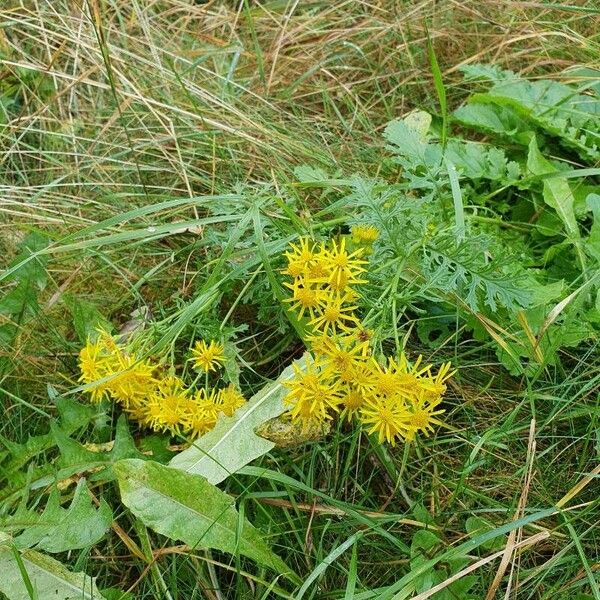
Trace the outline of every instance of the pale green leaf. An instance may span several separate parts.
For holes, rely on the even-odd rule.
[[[240,409],[231,417],[222,416],[213,430],[200,438],[190,447],[174,457],[170,462],[170,466],[184,471],[201,475],[214,484],[219,483],[255,459],[269,452],[275,444],[255,434],[255,429],[270,419],[278,417],[286,410],[283,400],[287,392],[283,382],[292,379],[294,372],[291,364],[281,374],[277,380],[268,384],[252,397],[246,405]]]
[[[421,161],[425,162],[425,154],[428,144],[426,140],[419,130],[414,128],[417,126],[413,121],[407,121],[404,119],[398,119],[390,122],[386,127],[384,133],[384,137],[388,143],[388,148],[395,153],[414,161]]]
[[[426,141],[432,120],[431,114],[422,110],[413,110],[404,119],[404,123],[421,137],[422,140]]]
[[[0,533],[0,591],[10,600],[31,600],[31,596],[27,588],[29,584],[35,593],[33,597],[39,600],[104,600],[95,584],[94,579],[83,573],[75,573],[68,570],[64,565],[52,558],[38,552],[30,550],[19,552],[14,546],[10,537],[5,534]],[[20,572],[22,567],[26,573]]]
[[[211,548],[235,555],[246,556],[281,573],[291,573],[289,568],[265,543],[262,533],[240,516],[235,507],[233,498],[210,483],[203,477],[161,465],[153,461],[144,461],[137,459],[126,459],[115,464],[114,469],[118,480],[122,501],[146,526],[163,535],[183,542],[194,548]]]

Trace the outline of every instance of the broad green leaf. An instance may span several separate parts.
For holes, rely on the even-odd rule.
[[[411,559],[422,558],[424,554],[426,555],[427,553],[441,544],[440,538],[432,531],[424,529],[423,530],[419,530],[413,535],[411,543]]]
[[[545,202],[555,210],[561,219],[565,227],[567,234],[573,239],[579,238],[579,232],[573,208],[574,198],[568,183],[567,179],[560,177],[552,177],[543,180],[543,194]],[[538,147],[536,139],[534,137],[530,142],[527,163],[528,170],[534,175],[539,176],[555,173],[559,170],[543,156]]]
[[[60,457],[57,463],[59,469],[57,473],[55,466],[47,462],[33,470],[30,477],[20,471],[10,472],[10,485],[0,489],[0,500],[12,499],[17,501],[26,486],[31,490],[43,488],[68,478],[75,474],[90,473],[88,479],[93,482],[100,481],[104,482],[114,480],[112,469],[113,464],[122,458],[146,458],[137,448],[128,430],[127,419],[125,415],[121,415],[117,423],[115,438],[112,449],[108,452],[102,451],[92,451],[93,446],[86,447],[68,436],[66,432],[57,426],[51,426],[52,445],[58,446]],[[6,475],[0,468],[0,474]]]
[[[499,106],[492,104],[486,104],[472,101],[464,106],[460,107],[453,112],[453,116],[458,122],[464,126],[471,127],[483,132],[497,134],[510,137],[510,139],[522,144],[527,144],[530,140],[531,134],[526,134],[532,130],[532,126],[509,107]]]
[[[509,70],[505,70],[495,65],[490,65],[478,63],[469,64],[462,65],[458,68],[464,75],[466,80],[470,81],[481,80],[486,80],[495,82],[509,80],[507,81],[514,80],[516,76],[514,72]]]
[[[564,225],[567,236],[577,250],[582,270],[585,270],[585,260],[581,247],[581,238],[574,211],[574,197],[567,179],[562,177],[543,178],[543,197],[545,202],[554,209]],[[534,137],[530,142],[527,160],[527,166],[532,175],[541,176],[558,172],[557,168],[542,155]]]
[[[96,586],[94,579],[83,573],[75,573],[68,570],[64,565],[52,558],[33,550],[17,551],[10,537],[5,534],[0,533],[0,591],[10,600],[33,600],[27,586],[31,587],[37,600],[104,600]]]
[[[84,404],[65,397],[58,396],[53,400],[56,406],[60,419],[60,428],[67,433],[71,433],[80,428],[87,426],[94,418],[98,412],[97,408],[89,404]]]
[[[214,429],[194,442],[190,447],[174,457],[168,465],[180,470],[201,475],[214,484],[219,483],[255,459],[269,452],[276,444],[255,434],[255,429],[270,419],[278,417],[286,410],[283,401],[287,391],[283,383],[294,375],[293,366],[289,365],[281,374],[277,380],[268,384],[252,397],[247,404],[230,417],[222,416]]]
[[[88,493],[85,479],[80,479],[69,508],[60,507],[60,493],[56,487],[52,490],[44,511],[40,514],[21,505],[13,516],[0,520],[0,529],[11,532],[22,531],[22,533],[14,538],[15,545],[20,548],[28,548],[32,547],[52,553],[56,553],[89,547],[98,542],[108,530],[112,521],[112,511],[103,498],[98,509],[94,507]]]
[[[510,80],[496,82],[488,92],[472,96],[471,102],[488,103],[509,108],[524,120],[529,121],[534,127],[551,136],[565,147],[578,153],[582,159],[596,163],[600,154],[598,150],[600,139],[598,128],[598,117],[600,113],[600,102],[591,94],[578,94],[575,88],[559,82],[545,79],[536,81],[530,81],[516,77]]]
[[[233,498],[210,483],[203,477],[161,465],[153,461],[143,461],[136,459],[126,459],[114,465],[120,489],[122,501],[146,526],[161,534],[173,539],[182,541],[192,547],[217,549],[230,554],[246,556],[281,573],[286,573],[290,576],[291,571],[264,541],[262,533],[240,516],[235,507]]]

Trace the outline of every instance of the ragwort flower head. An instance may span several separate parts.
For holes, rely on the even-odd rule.
[[[305,370],[297,364],[293,364],[294,372],[294,378],[283,383],[290,390],[284,400],[285,403],[291,406],[290,413],[292,419],[307,423],[321,423],[332,418],[331,412],[338,412],[341,401],[341,391],[339,382],[332,381],[322,369],[322,365],[315,361],[307,360]]]
[[[102,381],[110,374],[112,370],[111,361],[112,359],[105,346],[100,339],[94,341],[88,340],[85,346],[81,348],[79,355],[79,364],[80,374],[79,381],[87,385],[87,390],[90,394],[90,399],[92,403],[99,403],[107,397],[108,391],[106,381]]]
[[[362,353],[362,346],[355,343],[355,338],[351,335],[328,336],[329,343],[322,347],[322,356],[326,365],[325,370],[330,376],[340,380],[343,383],[350,383],[354,378],[356,371],[366,367],[367,358]]]
[[[324,295],[319,308],[319,313],[310,321],[310,325],[317,331],[326,335],[329,334],[335,335],[339,332],[349,332],[358,323],[358,319],[354,314],[354,310],[358,307],[355,305],[347,305],[350,298],[347,294],[333,293],[329,293]]]
[[[344,236],[340,241],[333,241],[331,249],[324,250],[324,262],[330,273],[327,282],[330,287],[335,290],[341,291],[349,285],[364,283],[366,281],[359,278],[359,275],[365,271],[364,265],[368,262],[361,259],[362,249],[358,249],[350,253],[347,250]]]
[[[216,394],[214,390],[206,390],[202,388],[196,391],[192,399],[188,405],[185,413],[182,417],[182,423],[184,430],[194,438],[202,436],[213,428],[217,421],[219,414],[219,407],[216,402]]]
[[[282,272],[295,278],[305,275],[315,260],[314,243],[307,237],[302,237],[297,245],[293,243],[288,244],[292,250],[284,253],[288,263],[287,268]]]
[[[186,418],[192,407],[192,401],[190,397],[190,392],[180,378],[172,375],[167,375],[158,381],[155,390],[149,395],[146,405],[146,415],[145,419],[154,430],[168,432],[175,434],[180,433]]]
[[[230,385],[219,390],[216,396],[215,403],[226,416],[232,416],[236,410],[240,408],[246,404],[246,399],[243,395],[234,385],[230,384]]]
[[[114,362],[111,366],[111,370],[106,386],[113,399],[122,404],[125,409],[137,408],[156,387],[156,380],[154,376],[155,366],[146,360],[142,360],[119,349]]]
[[[446,391],[446,381],[455,374],[456,371],[451,371],[451,362],[443,363],[435,376],[432,374],[430,365],[421,371],[419,375],[420,381],[420,387],[425,390],[425,396],[432,399],[442,396]]]
[[[410,423],[409,425],[411,414],[409,408],[404,398],[400,396],[389,398],[375,396],[367,399],[360,411],[360,420],[366,427],[369,434],[376,434],[380,443],[387,442],[393,446],[401,439],[405,439],[411,430]]]
[[[225,360],[223,344],[217,342],[213,340],[208,344],[203,340],[197,341],[192,351],[192,356],[190,360],[192,361],[194,367],[205,372],[214,371],[223,364]]]
[[[408,423],[410,427],[409,431],[406,437],[410,440],[413,439],[415,434],[421,432],[427,437],[434,431],[433,425],[443,425],[443,422],[438,419],[437,415],[443,414],[446,410],[437,408],[442,400],[441,396],[432,397],[430,393],[422,387],[415,397],[409,401],[409,406],[411,415]]]
[[[303,318],[306,312],[312,320],[315,318],[315,313],[320,307],[323,297],[324,291],[317,285],[313,285],[306,277],[297,277],[293,284],[285,283],[285,285],[291,289],[293,293],[292,298],[288,298],[283,301],[291,304],[289,309],[297,311],[298,317]]]

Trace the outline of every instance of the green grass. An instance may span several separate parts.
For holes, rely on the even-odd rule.
[[[310,231],[332,231],[339,218],[322,210],[322,190],[298,183],[293,170],[302,165],[325,170],[333,179],[376,174],[387,154],[381,136],[386,123],[419,107],[445,117],[474,90],[457,71],[460,64],[491,63],[534,79],[546,76],[568,81],[570,67],[597,66],[600,59],[599,12],[592,1],[549,8],[548,3],[446,2],[212,2],[90,0],[81,4],[62,2],[24,2],[0,9],[0,136],[2,180],[0,184],[0,247],[3,256],[2,295],[14,286],[7,275],[27,233],[43,232],[50,242],[43,255],[48,282],[37,293],[36,310],[18,315],[16,334],[0,347],[0,391],[4,413],[0,426],[1,439],[21,443],[46,431],[57,412],[47,389],[83,401],[77,378],[78,337],[67,303],[69,296],[93,305],[119,329],[137,308],[148,308],[156,329],[156,347],[179,356],[196,330],[227,330],[244,325],[237,333],[245,392],[253,392],[301,353],[301,343],[281,312],[276,260],[288,240]],[[411,354],[426,354],[437,364],[450,359],[458,370],[446,401],[448,429],[387,452],[355,428],[339,422],[326,439],[287,450],[274,450],[220,486],[238,498],[238,506],[305,582],[296,589],[249,561],[181,545],[144,528],[119,506],[117,491],[108,484],[90,488],[114,506],[117,524],[99,546],[59,557],[72,568],[96,575],[99,587],[131,591],[133,598],[187,600],[294,598],[315,599],[412,598],[416,565],[408,551],[416,533],[429,527],[440,540],[425,553],[426,571],[449,565],[455,548],[468,543],[467,519],[483,518],[498,537],[467,549],[467,565],[505,548],[510,530],[517,531],[516,541],[547,532],[532,545],[521,547],[501,578],[495,598],[600,600],[597,472],[582,489],[575,487],[598,465],[600,361],[595,343],[564,351],[560,365],[542,369],[534,376],[511,377],[498,361],[491,342],[473,341],[457,326],[435,351],[422,346],[414,328],[429,315],[408,312],[396,332]],[[485,598],[501,563],[499,557],[472,571],[475,579],[468,598]],[[244,297],[246,280],[264,275],[269,287],[250,300]],[[81,442],[112,440],[112,428],[96,426],[80,435]],[[37,465],[53,464],[57,456],[51,448],[33,459]],[[573,497],[558,509],[552,508],[573,489]],[[293,198],[303,209],[295,213],[286,201]],[[528,440],[533,421],[535,446]],[[236,244],[250,242],[252,253]]]

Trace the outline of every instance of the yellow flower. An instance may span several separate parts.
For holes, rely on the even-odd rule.
[[[368,364],[358,364],[339,374],[338,376],[340,381],[345,384],[350,384],[364,395],[367,396],[374,394],[374,379],[372,371]]]
[[[230,384],[230,385],[220,390],[217,394],[215,402],[220,408],[221,411],[227,416],[232,416],[238,408],[242,407],[246,403],[246,399],[240,391],[236,389],[234,385]]]
[[[93,342],[89,339],[87,343],[80,351],[79,356],[79,366],[81,374],[79,378],[79,381],[88,385],[87,391],[90,393],[90,400],[94,403],[99,403],[107,396],[107,386],[106,382],[100,383],[95,383],[105,378],[108,375],[110,368],[109,362],[111,358],[107,355],[105,345],[99,340]]]
[[[313,259],[305,270],[305,275],[310,281],[319,282],[327,282],[331,274],[331,270],[327,258],[325,246],[323,244],[320,250],[314,254]]]
[[[397,440],[404,438],[411,432],[410,420],[411,414],[405,400],[399,396],[395,396],[391,398],[375,397],[368,398],[364,405],[360,410],[360,420],[368,429],[369,434],[376,433],[380,443],[385,441],[395,447]]]
[[[456,371],[450,371],[451,367],[451,362],[443,363],[435,376],[431,374],[431,364],[420,372],[420,384],[423,389],[426,390],[426,396],[430,398],[435,398],[444,394],[447,387],[445,383],[448,379],[454,375]]]
[[[365,396],[360,390],[353,386],[351,385],[344,388],[344,392],[341,398],[341,402],[345,409],[348,420],[350,420],[363,406],[366,400]]]
[[[81,374],[79,381],[88,384],[92,402],[100,402],[110,394],[117,401],[123,404],[126,409],[138,406],[155,386],[154,370],[155,366],[147,361],[138,359],[135,355],[129,354],[118,344],[113,336],[99,328],[96,341],[88,340],[87,344],[81,349],[79,356],[79,363]]]
[[[349,254],[345,247],[345,238],[341,238],[340,242],[332,241],[332,249],[324,251],[324,257],[323,262],[329,270],[330,274],[327,282],[332,289],[338,290],[342,290],[348,285],[352,285],[366,282],[357,276],[366,270],[363,266],[367,261],[359,259],[363,249],[358,249]]]
[[[352,336],[339,336],[332,339],[332,343],[328,351],[325,355],[328,360],[330,369],[335,373],[340,373],[352,368],[364,365],[365,359],[362,354],[362,350],[361,346],[355,345]]]
[[[103,348],[100,342],[92,342],[89,338],[87,344],[80,350],[79,357],[79,366],[81,373],[79,380],[86,383],[90,383],[102,378],[103,367],[106,361],[106,355],[103,354]]]
[[[385,397],[389,397],[397,393],[399,388],[399,379],[397,374],[394,369],[390,369],[387,365],[382,366],[375,358],[371,358],[370,365],[372,376],[373,389],[376,394]]]
[[[329,246],[322,242],[316,251],[315,243],[304,237],[286,253],[288,265],[283,272],[294,277],[294,282],[284,284],[292,290],[292,298],[286,300],[301,318],[308,315],[313,334],[306,340],[313,353],[304,367],[294,364],[294,378],[285,383],[289,391],[284,401],[290,408],[286,417],[304,428],[325,426],[342,407],[343,415],[349,419],[356,415],[370,434],[377,434],[379,441],[395,445],[400,439],[411,440],[419,431],[427,435],[433,431],[433,425],[442,423],[436,417],[444,411],[438,407],[446,390],[446,381],[452,374],[449,363],[443,364],[435,375],[430,365],[423,366],[421,356],[411,364],[404,354],[386,358],[385,363],[378,362],[373,356],[372,340],[375,332],[363,327],[355,314],[358,295],[353,286],[366,282],[359,277],[365,270],[363,257],[368,255],[379,236],[378,228],[368,225],[357,225],[352,228],[352,243],[357,249],[352,252],[346,249],[346,237],[332,241]],[[216,403],[224,402],[219,391]]]
[[[147,400],[145,421],[156,431],[167,431],[171,433],[180,433],[187,415],[192,408],[193,403],[183,381],[179,377],[168,375],[158,381],[156,387]]]
[[[347,332],[358,323],[358,319],[352,312],[358,307],[351,305],[347,307],[348,295],[336,294],[329,294],[324,297],[319,308],[319,314],[309,322],[317,331],[327,335],[330,331],[334,335],[341,331]]]
[[[329,411],[338,412],[341,399],[339,383],[329,380],[320,369],[320,364],[314,361],[307,361],[304,369],[296,364],[293,365],[295,375],[293,379],[283,384],[291,390],[283,401],[291,406],[290,413],[293,420],[299,420],[307,424],[312,423],[318,423],[333,418]]]
[[[299,246],[292,243],[289,244],[292,250],[284,253],[288,262],[287,268],[282,272],[295,278],[299,277],[305,273],[314,260],[314,243],[307,237],[299,239]]]
[[[147,396],[155,389],[156,381],[154,376],[155,366],[148,361],[139,359],[135,356],[118,349],[113,361],[111,361],[106,387],[113,399],[122,404],[125,409],[133,409],[143,403]]]
[[[223,344],[212,341],[208,344],[203,340],[196,342],[195,346],[192,351],[192,356],[191,360],[195,368],[207,372],[211,370],[216,370],[216,367],[221,365],[225,360]]]
[[[333,342],[331,337],[324,334],[319,333],[316,335],[308,336],[307,340],[309,345],[312,352],[316,357],[321,358],[325,357],[330,351]]]
[[[297,277],[293,284],[284,284],[292,290],[294,296],[283,301],[291,303],[290,310],[298,310],[298,318],[303,318],[306,311],[313,320],[315,316],[315,311],[319,306],[324,293],[318,286],[313,286],[305,278]]]
[[[423,432],[426,437],[434,430],[432,424],[443,425],[443,422],[436,418],[436,416],[445,412],[445,409],[437,409],[442,400],[441,396],[432,397],[426,389],[421,389],[417,397],[409,401],[411,415],[409,421],[410,429],[406,438],[413,439],[414,435],[419,432]]]
[[[419,377],[424,371],[417,368],[420,362],[420,357],[414,367],[410,368],[405,356],[402,354],[399,360],[395,361],[392,357],[389,357],[387,365],[382,366],[373,358],[371,362],[371,367],[373,374],[374,389],[376,393],[385,396],[390,396],[396,394],[400,394],[407,398],[415,396],[418,392],[421,386],[421,381]]]
[[[371,245],[379,238],[379,231],[374,225],[356,225],[351,228],[351,234],[352,242],[357,245]]]
[[[297,363],[293,363],[294,377],[290,380],[284,382],[284,385],[290,389],[287,399],[291,401],[303,396],[307,388],[318,385],[321,378],[320,370],[322,365],[320,361],[313,358],[308,358],[303,368]]]
[[[207,393],[205,389],[200,389],[195,394],[182,418],[182,424],[186,432],[195,438],[203,435],[214,427],[217,421],[220,410],[219,406],[215,403],[216,397],[214,390],[211,390]]]

